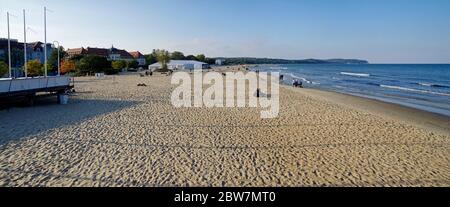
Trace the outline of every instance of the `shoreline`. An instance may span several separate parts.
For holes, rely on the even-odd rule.
[[[363,111],[379,117],[392,119],[396,121],[400,121],[412,125],[420,127],[427,130],[449,135],[450,133],[450,117],[440,114],[398,104],[370,98],[353,95],[335,91],[313,88],[303,88],[301,89],[293,88],[287,85],[282,85],[282,86],[316,98],[319,98],[326,101],[353,109]]]
[[[313,84],[305,84],[306,87],[324,91],[332,92],[370,99],[402,106],[439,115],[450,119],[450,113],[446,99],[448,93],[446,89],[449,85],[439,79],[434,82],[427,77],[426,81],[416,80],[411,80],[411,84],[419,85],[417,87],[406,85],[410,82],[403,80],[398,83],[391,83],[385,78],[374,78],[359,80],[359,76],[377,76],[377,67],[373,70],[369,68],[362,71],[355,70],[345,77],[336,76],[335,73],[348,73],[343,71],[348,71],[343,67],[331,68],[330,71],[314,73],[310,71],[313,70],[305,66],[304,71],[311,80],[306,80],[302,74],[298,74],[297,69],[302,67],[281,66],[285,69],[278,71],[285,76],[289,82],[283,82],[283,85],[290,85],[290,80],[295,79],[303,80],[304,82]],[[274,71],[266,65],[261,65],[258,67],[253,67],[251,71],[259,70],[269,72]],[[310,81],[317,75],[315,81],[322,82],[322,84]],[[361,85],[353,85],[352,82],[355,82]],[[317,78],[322,76],[316,74],[322,74],[324,78]],[[357,76],[356,80],[353,76]],[[432,96],[431,94],[437,94]]]

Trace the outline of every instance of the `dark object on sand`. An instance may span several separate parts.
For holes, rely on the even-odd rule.
[[[140,77],[145,77],[145,75],[144,74],[140,74],[139,73]]]
[[[223,75],[225,78],[226,74],[227,73],[222,73],[222,77]]]
[[[280,77],[280,81],[283,81],[284,79],[284,75],[280,75],[279,79]]]
[[[136,86],[141,87],[147,87],[147,85],[145,84],[139,84]]]
[[[260,89],[258,88],[256,92],[256,97],[259,98],[260,96]]]
[[[293,81],[293,86],[297,88],[298,87],[299,88],[303,88],[303,84],[300,80],[299,82],[297,79]]]
[[[145,74],[147,76],[152,76],[153,74],[154,73],[150,71],[146,71]]]

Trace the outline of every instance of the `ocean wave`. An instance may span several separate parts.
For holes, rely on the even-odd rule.
[[[393,89],[398,90],[408,91],[413,92],[424,93],[437,95],[446,96],[450,96],[450,94],[446,93],[435,92],[431,91],[415,89],[403,87],[397,86],[384,85],[380,85],[380,87],[385,88]]]
[[[291,73],[292,74],[288,74],[292,77],[290,78],[302,80],[304,82],[308,84],[313,84],[313,82],[308,80],[305,78],[297,76]]]
[[[342,75],[352,76],[361,77],[368,77],[372,76],[370,74],[360,73],[343,72],[342,72],[339,73]]]
[[[437,84],[427,83],[417,83],[418,85],[430,87],[441,88],[450,88],[450,86]]]

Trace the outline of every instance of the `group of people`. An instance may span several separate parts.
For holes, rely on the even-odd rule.
[[[297,88],[303,88],[303,82],[299,81],[298,79],[294,79],[292,83],[293,86]]]

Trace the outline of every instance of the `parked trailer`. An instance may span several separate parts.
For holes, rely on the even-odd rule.
[[[58,96],[58,101],[61,102],[61,98],[63,98],[65,103],[67,98],[66,96],[67,94],[74,86],[71,77],[65,76],[51,76],[49,77],[18,78],[13,79],[9,78],[0,79],[0,103],[9,101],[18,98],[25,98],[32,104],[35,98],[39,94],[50,96]]]

